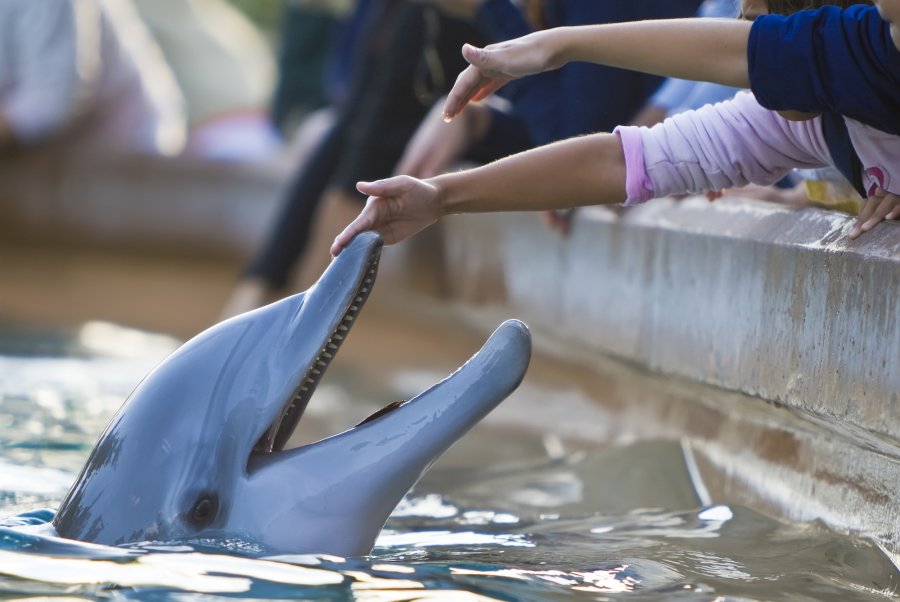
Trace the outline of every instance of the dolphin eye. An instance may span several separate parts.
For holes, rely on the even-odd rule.
[[[191,523],[196,527],[204,527],[213,521],[218,511],[218,497],[214,494],[203,494],[195,503],[190,512],[188,517]]]

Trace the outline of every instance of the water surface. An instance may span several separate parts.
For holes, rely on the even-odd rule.
[[[347,559],[314,555],[270,556],[251,541],[200,541],[175,546],[159,544],[112,548],[43,537],[16,529],[0,529],[0,597],[220,599],[227,598],[350,600],[884,600],[900,589],[896,570],[874,545],[814,524],[784,524],[737,505],[701,505],[691,487],[678,442],[656,441],[615,448],[575,451],[554,440],[477,428],[441,460],[394,512],[370,557]],[[4,326],[0,333],[0,520],[39,523],[49,520],[110,417],[137,382],[178,343],[166,338],[94,322],[73,333],[44,332]],[[331,434],[405,392],[373,390],[339,367],[340,357],[310,406],[303,436],[313,438]],[[398,370],[397,383],[422,379]]]

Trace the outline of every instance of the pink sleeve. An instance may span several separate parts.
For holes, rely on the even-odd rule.
[[[742,92],[733,99],[676,115],[650,128],[622,127],[615,129],[623,144],[626,164],[626,189],[628,196],[625,205],[633,205],[654,197],[744,186],[749,183],[774,184],[795,168],[815,168],[832,164],[818,120],[789,121],[759,105],[751,93]]]
[[[632,126],[619,126],[613,131],[619,137],[623,146],[626,170],[626,190],[627,198],[621,205],[630,206],[642,203],[654,197],[654,189],[645,169],[644,163],[642,139],[640,132],[640,128]]]

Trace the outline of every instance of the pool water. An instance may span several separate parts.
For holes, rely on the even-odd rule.
[[[813,524],[785,524],[736,505],[701,504],[693,490],[678,441],[654,441],[604,449],[576,450],[555,439],[477,427],[439,461],[393,514],[370,557],[345,559],[310,555],[268,557],[251,541],[201,541],[176,546],[148,545],[112,548],[42,537],[14,528],[0,528],[0,597],[192,599],[442,600],[886,600],[900,592],[897,570],[875,545]],[[109,418],[141,378],[178,343],[172,339],[93,322],[73,333],[41,332],[5,326],[0,329],[0,523],[30,512],[31,522],[49,521]],[[304,437],[322,437],[350,424],[403,393],[371,388],[339,368],[339,357],[309,408]],[[398,369],[397,382],[422,379]]]

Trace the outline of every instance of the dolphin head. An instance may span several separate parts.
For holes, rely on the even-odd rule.
[[[441,453],[514,390],[523,377],[530,358],[531,342],[527,328],[519,321],[506,321],[475,356],[451,376],[408,402],[391,405],[354,428],[318,442],[290,450],[284,449],[317,385],[365,301],[374,282],[382,241],[376,234],[363,233],[335,259],[316,284],[307,291],[215,325],[184,344],[146,377],[109,423],[55,517],[54,526],[62,537],[110,545],[147,541],[185,541],[236,537],[252,541],[275,553],[317,552],[350,556],[368,553],[392,509]]]

